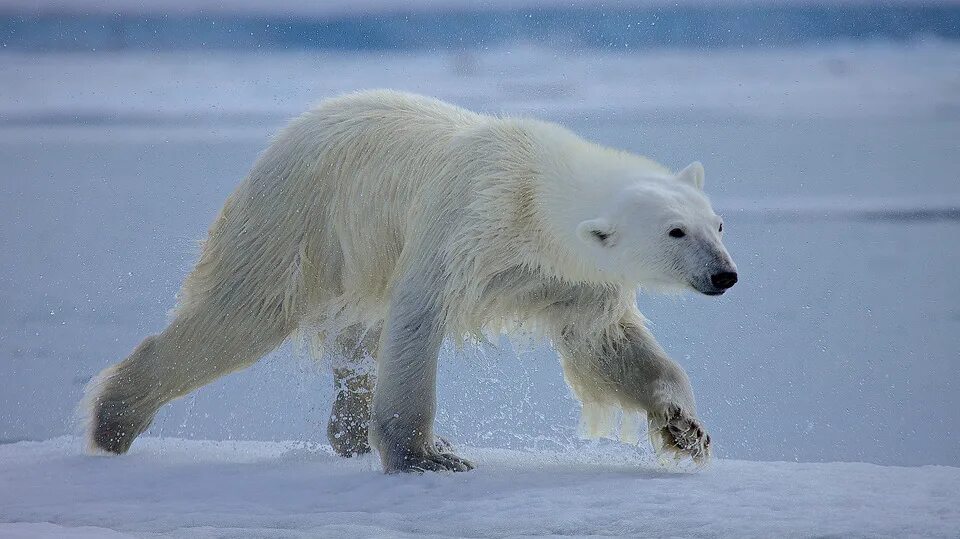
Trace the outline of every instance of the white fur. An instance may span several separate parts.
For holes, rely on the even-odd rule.
[[[89,395],[91,439],[118,436],[114,451],[122,452],[162,405],[224,374],[249,365],[296,330],[324,343],[347,327],[383,328],[369,436],[388,471],[415,469],[467,469],[470,464],[432,450],[436,357],[443,337],[461,339],[512,326],[534,327],[549,337],[560,351],[567,379],[587,410],[623,410],[663,418],[657,428],[676,423],[674,408],[684,421],[695,421],[693,398],[684,372],[666,356],[647,331],[633,301],[636,287],[707,289],[710,271],[734,269],[716,230],[720,222],[702,193],[703,168],[696,162],[677,176],[649,159],[595,145],[552,123],[479,115],[429,98],[387,91],[357,93],[328,100],[282,129],[226,204],[211,227],[199,262],[184,284],[173,322],[163,333],[149,338],[130,358],[103,373]],[[674,226],[688,232],[680,241],[667,235]],[[601,434],[600,413],[587,429]]]

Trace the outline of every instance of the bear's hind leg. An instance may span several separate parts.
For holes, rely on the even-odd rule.
[[[335,395],[327,430],[328,439],[334,451],[339,455],[346,458],[370,452],[371,448],[368,437],[368,428],[371,415],[371,407],[376,381],[376,360],[382,326],[379,322],[369,330],[361,325],[348,328],[336,340],[333,361],[333,372]],[[433,445],[436,451],[442,453],[449,453],[453,451],[453,445],[443,437],[434,435]]]
[[[375,361],[380,335],[380,325],[368,330],[360,326],[356,326],[346,329],[337,339],[333,367],[335,397],[328,424],[327,435],[332,448],[340,456],[349,457],[370,452],[368,437],[368,426],[375,382]]]
[[[148,337],[123,361],[102,371],[88,386],[83,404],[87,418],[87,436],[89,449],[118,454],[125,453],[138,435],[147,429],[161,406],[227,374],[251,365],[282,342],[292,330],[292,325],[281,317],[252,315],[213,299],[191,305],[190,313],[181,313],[162,333]]]

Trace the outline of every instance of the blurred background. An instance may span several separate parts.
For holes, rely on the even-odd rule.
[[[720,458],[960,465],[960,172],[960,3],[951,1],[571,1],[354,0],[350,2],[47,0],[0,0],[0,443],[64,435],[83,386],[95,373],[125,356],[145,335],[162,330],[178,289],[216,212],[279,126],[322,98],[357,89],[387,87],[429,94],[479,111],[551,119],[601,143],[645,154],[675,169],[700,159],[707,169],[707,190],[725,220],[726,242],[740,268],[741,283],[721,298],[637,296],[660,342],[687,369]],[[437,431],[460,444],[528,449],[565,449],[583,445],[575,433],[579,407],[566,387],[555,355],[543,342],[512,345],[505,339],[496,345],[443,354]],[[252,368],[224,379],[162,410],[149,433],[161,437],[324,441],[332,384],[327,368],[286,345]]]

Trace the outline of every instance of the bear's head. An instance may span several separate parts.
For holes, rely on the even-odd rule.
[[[612,192],[600,215],[578,222],[576,234],[587,256],[599,274],[638,284],[642,287],[663,290],[693,289],[707,295],[720,295],[737,282],[737,269],[722,242],[723,222],[715,213],[703,192],[704,168],[696,161],[677,174],[648,173],[626,182]]]

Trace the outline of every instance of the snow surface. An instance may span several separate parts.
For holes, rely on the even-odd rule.
[[[960,44],[933,40],[929,42],[836,44],[810,48],[630,51],[566,51],[521,43],[509,48],[421,53],[389,52],[288,52],[250,53],[189,51],[157,53],[146,51],[32,54],[0,51],[0,122],[23,126],[54,123],[137,123],[158,126],[180,126],[215,121],[257,125],[294,116],[325,97],[359,89],[383,87],[424,93],[483,111],[571,117],[607,114],[664,120],[841,118],[846,120],[879,119],[955,118],[960,114],[957,87],[960,82]]]
[[[143,438],[127,456],[117,458],[82,455],[77,438],[62,437],[47,441],[0,445],[0,537],[345,537],[514,537],[518,536],[773,537],[822,536],[863,537],[956,537],[960,522],[960,468],[937,466],[905,468],[856,463],[802,463],[719,460],[700,472],[680,472],[652,463],[648,455],[630,446],[589,444],[566,452],[537,452],[466,448],[460,452],[478,463],[477,469],[465,474],[382,475],[372,457],[345,460],[332,455],[329,447],[290,442],[191,441],[173,438]]]

